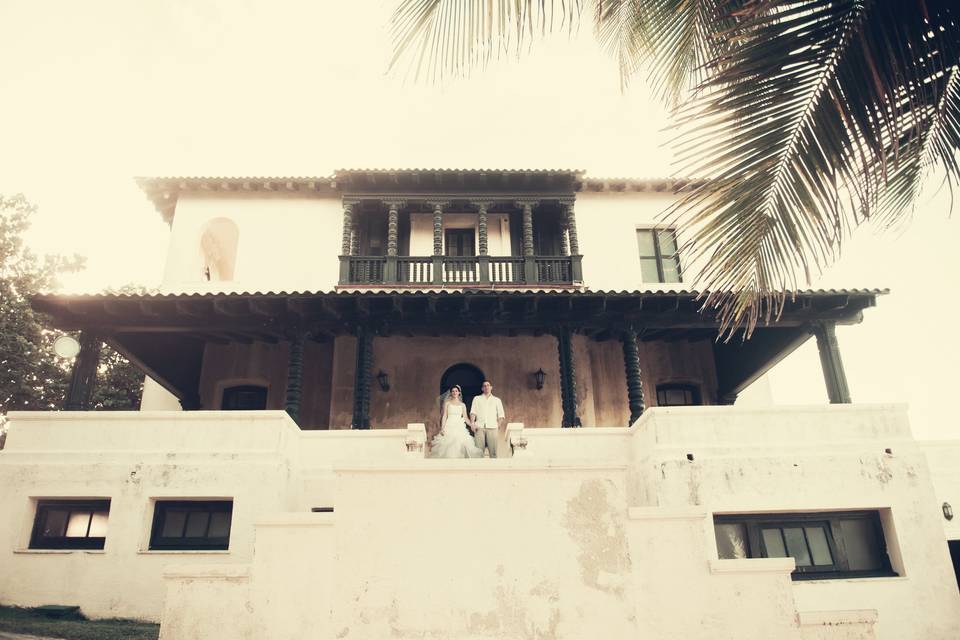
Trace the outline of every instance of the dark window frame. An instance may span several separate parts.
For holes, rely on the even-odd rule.
[[[111,501],[108,497],[97,499],[41,499],[37,500],[29,547],[31,549],[53,549],[102,550],[105,545],[105,536],[89,536],[93,514],[102,511],[107,511],[108,522]],[[69,524],[70,516],[73,512],[90,512],[91,516],[87,524],[87,535],[83,537],[51,536],[44,536],[42,532],[49,512],[63,509],[69,510],[64,528]]]
[[[669,407],[674,406],[702,406],[702,396],[699,385],[691,383],[664,383],[656,385],[656,390],[657,406]],[[687,404],[670,404],[661,402],[661,392],[671,391],[672,390],[690,391],[692,403]]]
[[[203,500],[155,500],[153,518],[149,546],[149,550],[229,550],[229,543],[233,524],[232,520],[233,500]],[[167,516],[170,511],[185,511],[189,513],[204,512],[208,514],[206,534],[200,537],[166,537],[162,536]],[[228,529],[226,536],[212,538],[208,535],[213,513],[225,513],[229,515]],[[185,535],[189,520],[189,516],[184,519],[183,531]]]
[[[234,384],[236,385],[225,386],[221,392],[220,405],[220,410],[267,410],[269,399],[269,386],[261,384]],[[234,408],[228,407],[228,395],[232,393],[235,394],[254,392],[252,391],[262,392],[263,400],[263,404],[262,408],[255,408],[251,409],[238,407]]]
[[[879,511],[852,511],[792,513],[742,514],[719,514],[714,516],[714,524],[739,524],[744,526],[747,532],[747,553],[749,558],[768,558],[762,534],[763,529],[782,529],[786,527],[801,525],[807,527],[819,525],[823,527],[833,561],[833,565],[813,565],[805,567],[797,566],[791,576],[793,580],[835,579],[879,577],[894,577],[899,575],[892,567],[886,538]],[[840,522],[846,520],[859,520],[868,522],[872,528],[876,548],[882,550],[881,560],[882,568],[874,570],[850,570],[846,542],[840,534]]]
[[[657,283],[662,284],[675,284],[666,282],[664,272],[664,261],[668,260],[672,260],[675,265],[677,273],[677,284],[683,284],[683,272],[679,256],[679,246],[677,240],[676,229],[672,227],[667,228],[647,227],[637,227],[636,230],[638,246],[638,256],[640,260],[647,259],[654,259],[657,267]],[[654,248],[654,255],[640,254],[639,237],[640,233],[648,233],[652,235]],[[669,233],[673,238],[674,245],[678,250],[672,254],[665,254],[661,248],[660,237],[661,233]]]

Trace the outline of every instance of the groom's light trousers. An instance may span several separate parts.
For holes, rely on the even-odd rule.
[[[491,459],[497,457],[497,445],[499,430],[498,428],[477,428],[475,435],[475,442],[477,446],[482,452],[485,448],[489,449]]]

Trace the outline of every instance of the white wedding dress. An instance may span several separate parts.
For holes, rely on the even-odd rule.
[[[430,458],[475,458],[482,457],[482,452],[476,445],[466,426],[466,406],[462,403],[458,405],[450,404],[447,407],[445,420],[440,432],[432,439]]]

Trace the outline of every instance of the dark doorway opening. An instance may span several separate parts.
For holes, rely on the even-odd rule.
[[[483,372],[477,367],[468,363],[458,363],[448,368],[442,376],[440,386],[440,393],[444,393],[454,385],[460,385],[464,402],[469,412],[473,398],[481,393],[481,385],[485,378]]]
[[[471,257],[475,255],[475,240],[474,229],[451,229],[446,231],[445,240],[446,257]]]
[[[960,540],[949,540],[948,545],[956,578],[958,585],[958,589],[960,589]]]

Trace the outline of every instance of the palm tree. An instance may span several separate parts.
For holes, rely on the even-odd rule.
[[[704,307],[717,308],[728,330],[775,319],[788,294],[837,258],[843,241],[854,227],[870,219],[887,228],[909,218],[923,182],[932,174],[942,175],[950,189],[960,178],[956,154],[960,144],[960,7],[955,0],[401,0],[391,20],[395,54],[390,68],[406,65],[415,75],[437,81],[464,74],[501,55],[519,52],[535,37],[556,30],[577,28],[585,15],[592,18],[599,42],[616,58],[624,87],[640,70],[648,70],[653,88],[674,109],[681,173],[705,179],[692,182],[665,217],[691,230],[691,241],[682,248],[688,258],[702,265],[698,281],[707,292]]]

